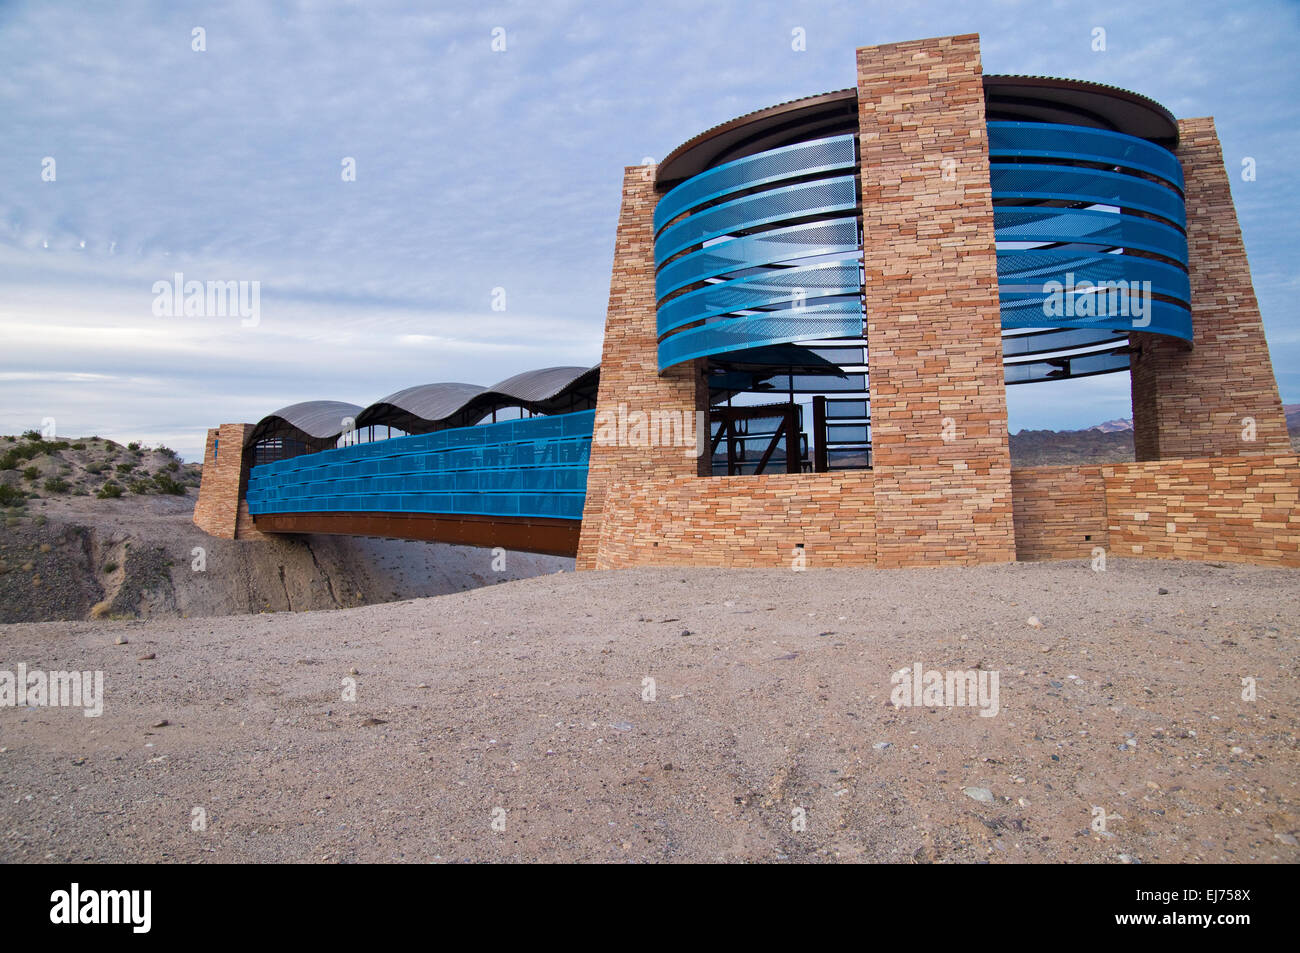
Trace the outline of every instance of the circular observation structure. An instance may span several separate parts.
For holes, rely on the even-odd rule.
[[[848,88],[759,110],[708,130],[672,151],[657,168],[659,199],[654,216],[659,370],[705,358],[714,407],[743,394],[813,400],[814,428],[819,434],[811,469],[870,465],[869,356],[862,319],[873,302],[862,275],[862,185],[873,173],[860,165],[857,90]],[[984,87],[1006,384],[1039,383],[1129,370],[1131,332],[1155,333],[1189,341],[1192,335],[1182,170],[1176,155],[1178,124],[1164,107],[1138,94],[1098,84],[1040,77],[985,76]]]

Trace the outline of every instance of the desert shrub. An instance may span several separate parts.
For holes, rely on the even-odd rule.
[[[99,490],[96,495],[99,499],[116,499],[122,496],[123,490],[121,486],[112,481],[107,481]]]
[[[171,472],[176,472],[179,470],[180,466],[179,462],[174,459],[166,465],[166,469]]]
[[[0,484],[0,506],[21,506],[25,500],[25,494],[21,490],[6,484]]]
[[[138,479],[130,482],[128,486],[132,493],[143,495],[148,494],[152,488],[151,484],[148,480]]]
[[[87,464],[85,468],[87,472],[94,475],[98,475],[104,472],[107,467],[107,464],[100,462],[94,462]]]
[[[0,470],[17,469],[21,462],[43,454],[52,454],[62,450],[68,449],[70,445],[65,441],[52,442],[39,440],[8,449],[0,458]]]
[[[172,495],[185,495],[186,491],[186,487],[182,484],[174,480],[165,473],[160,472],[153,477],[153,481],[159,492]]]
[[[29,481],[33,481],[39,478],[40,474],[40,469],[34,466],[28,466],[23,471],[23,477]]]
[[[138,441],[133,441],[127,444],[127,448],[129,451],[137,453],[141,451],[141,443]]]
[[[42,439],[42,435],[40,431],[33,429],[22,432],[21,436],[25,440],[39,441]]]
[[[56,493],[65,493],[70,489],[70,484],[66,481],[59,477],[52,477],[44,481],[43,487],[47,492]]]
[[[80,451],[86,449],[86,444],[83,442],[78,442],[71,445],[71,449]]]
[[[115,469],[120,474],[125,474],[130,472],[134,469],[135,465],[129,462],[127,463],[121,463],[116,465]]]

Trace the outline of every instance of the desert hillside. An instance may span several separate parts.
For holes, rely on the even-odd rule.
[[[1043,430],[1022,430],[1009,436],[1013,467],[1130,462],[1134,460],[1133,421],[1129,419],[1116,419],[1084,429],[1067,431]],[[1300,451],[1300,403],[1283,406],[1293,447]]]

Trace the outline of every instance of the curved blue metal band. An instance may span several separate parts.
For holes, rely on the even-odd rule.
[[[993,163],[989,169],[993,200],[1012,199],[1021,201],[1029,199],[1083,202],[1135,209],[1158,215],[1181,227],[1186,225],[1185,203],[1180,195],[1167,187],[1126,174],[1066,166]]]
[[[1002,327],[1140,330],[1191,340],[1190,283],[1185,268],[1188,258],[1182,167],[1172,152],[1145,140],[1104,130],[1041,123],[989,122],[990,176],[994,202],[1015,201],[1017,206],[995,205],[995,237],[1000,245],[1011,242],[1060,244],[1067,248],[999,249],[997,254]],[[1036,200],[1112,206],[1120,211],[1031,206]],[[1088,245],[1159,255],[1180,265],[1137,255],[1089,253]],[[1167,185],[1134,174],[1082,167],[1070,163],[1101,163],[1155,176]],[[1049,162],[1010,162],[1012,157],[1053,160]],[[1152,293],[1178,299],[1177,303],[1153,300]],[[1133,212],[1154,214],[1174,225],[1149,219]],[[1105,292],[1080,290],[1079,284],[1104,287]],[[1016,382],[1009,367],[1007,383]],[[1087,310],[1102,311],[1100,315],[1079,313]]]
[[[659,200],[654,213],[654,226],[656,233],[667,223],[685,211],[735,192],[792,178],[843,169],[853,170],[856,163],[855,136],[850,134],[794,144],[724,163],[692,177],[668,192]]]
[[[1067,250],[1021,249],[1017,250],[998,250],[997,257],[1000,295],[1006,299],[1041,296],[1046,282],[1078,285],[1085,281],[1093,283],[1108,282],[1151,282],[1150,292],[1171,296],[1185,302],[1190,302],[1190,285],[1187,273],[1176,267],[1151,259],[1109,254],[1091,255]]]
[[[809,302],[822,298],[861,294],[860,264],[855,258],[850,260],[783,269],[714,284],[671,299],[658,309],[657,334],[661,337],[668,332],[703,319],[744,310],[755,310],[802,299]]]
[[[860,253],[857,217],[846,217],[781,228],[713,244],[692,252],[664,266],[656,276],[656,296],[661,301],[672,292],[706,279],[761,266],[816,256]]]
[[[1019,301],[1003,301],[1001,307],[1001,323],[1003,328],[1096,328],[1154,333],[1176,337],[1188,341],[1192,340],[1192,326],[1191,313],[1186,307],[1160,300],[1147,300],[1142,314],[1097,316],[1062,313],[1054,309],[1049,313],[1045,308],[1043,300],[1024,299]]]
[[[772,189],[714,206],[682,219],[665,229],[655,241],[655,262],[657,267],[677,253],[708,240],[759,226],[816,215],[826,215],[851,211],[858,206],[858,189],[856,180],[852,175]]]
[[[987,124],[990,156],[994,158],[1006,156],[1045,158],[1104,163],[1138,170],[1155,175],[1182,189],[1184,182],[1182,167],[1175,155],[1167,149],[1143,139],[1125,134],[1079,126],[1045,123],[992,121]]]
[[[1187,237],[1176,228],[1148,219],[1102,211],[1053,208],[1027,208],[1000,206],[993,209],[996,241],[1082,243],[1142,250],[1165,256],[1187,265]]]
[[[859,301],[786,310],[725,319],[679,332],[660,342],[658,349],[660,370],[665,369],[679,363],[701,357],[762,346],[806,340],[861,336],[863,329],[863,311]]]

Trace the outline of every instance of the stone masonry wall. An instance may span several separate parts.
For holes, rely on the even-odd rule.
[[[1253,455],[1111,465],[1103,466],[1110,548],[1114,555],[1247,562],[1270,565],[1300,566],[1300,458],[1295,455],[1268,457]]]
[[[608,491],[604,529],[595,568],[606,569],[653,565],[715,566],[737,568],[792,568],[797,557],[796,547],[802,546],[802,562],[808,568],[874,565],[874,513],[871,471],[860,470],[817,474],[775,474],[697,478],[692,476],[613,484]]]
[[[1021,468],[1013,472],[1018,555],[1020,559],[1087,558],[1095,545],[1116,556],[1236,561],[1279,566],[1300,566],[1300,456],[1292,455],[1272,457],[1251,455],[1070,467]]]
[[[653,165],[625,168],[622,204],[616,240],[597,401],[597,429],[602,420],[618,418],[621,404],[625,413],[670,412],[692,417],[698,410],[708,411],[708,393],[701,361],[693,361],[658,373],[653,216],[656,199]],[[618,445],[593,439],[577,564],[578,570],[595,567],[607,489],[614,482],[635,482],[700,475],[709,462],[679,446],[653,447]]]
[[[1094,547],[1109,548],[1104,485],[1101,465],[1088,466],[1049,466],[1013,470],[1011,477],[1014,506],[1017,558],[1023,560],[1081,558],[1090,556]]]
[[[1284,454],[1290,451],[1290,442],[1222,153],[1212,118],[1180,120],[1180,145],[1176,151],[1184,170],[1194,342],[1192,348],[1160,335],[1134,334],[1134,341],[1141,349],[1131,362],[1136,457],[1140,461],[1254,453]],[[1254,441],[1243,438],[1250,435],[1246,417],[1254,420]]]

